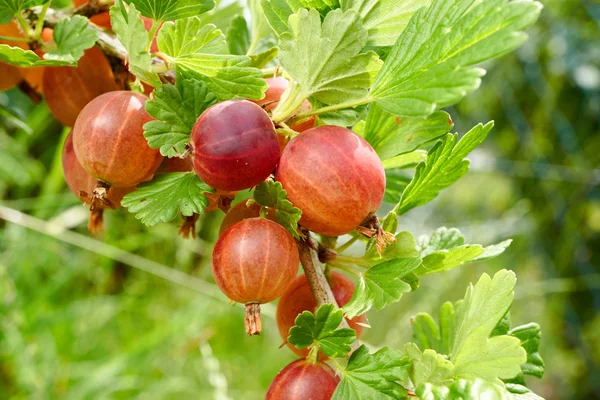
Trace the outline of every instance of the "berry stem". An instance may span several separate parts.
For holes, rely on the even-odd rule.
[[[36,24],[34,38],[39,41],[41,42],[41,37],[44,24],[45,17],[51,1],[47,1],[42,7],[41,11],[39,15],[38,20]]]
[[[247,335],[259,335],[262,329],[262,325],[260,317],[260,303],[249,303],[245,305],[245,316],[244,321]]]
[[[339,307],[323,270],[320,266],[317,252],[304,241],[297,240],[299,250],[300,260],[304,270],[310,288],[316,301],[318,307],[324,304],[333,304]],[[344,318],[339,326],[345,328],[349,328],[348,322]],[[358,343],[356,340],[352,345],[353,351],[358,347]]]
[[[341,253],[346,250],[360,238],[359,234],[357,233],[352,233],[352,238],[351,238],[346,242],[335,249],[335,250],[337,253]]]

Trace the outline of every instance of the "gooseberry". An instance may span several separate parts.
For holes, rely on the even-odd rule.
[[[315,400],[327,400],[331,399],[340,380],[336,375],[334,370],[326,364],[318,361],[312,362],[306,359],[301,359],[293,362],[280,371],[271,383],[268,389],[265,400],[302,400],[306,399]]]
[[[85,106],[91,101],[102,94],[119,89],[109,62],[100,49],[93,47],[86,50],[83,56],[78,62],[78,67],[56,67],[46,68],[43,75],[43,93],[48,106],[55,117],[65,126],[73,126],[78,115]]]
[[[143,95],[125,91],[114,91],[102,95],[94,99],[83,109],[78,118],[73,129],[73,143],[77,158],[87,172],[95,178],[106,183],[111,186],[122,187],[134,186],[151,178],[163,159],[157,149],[151,149],[143,135],[143,125],[152,119],[145,109],[144,104],[147,98]]]
[[[276,317],[279,332],[283,340],[287,341],[290,328],[295,325],[295,320],[298,315],[305,311],[316,312],[317,305],[305,275],[300,275],[294,281],[283,296],[279,300]],[[334,270],[328,280],[334,296],[340,308],[350,301],[355,289],[355,283],[345,275]],[[366,317],[364,314],[351,319],[346,319],[350,327],[356,331],[357,338],[360,338],[366,321]],[[299,349],[288,343],[289,348],[298,355],[304,357],[308,355],[308,349]]]
[[[90,196],[93,192],[98,181],[85,171],[77,159],[73,149],[72,132],[70,132],[64,144],[62,156],[62,163],[65,180],[69,188],[79,199],[85,203],[90,202]],[[110,188],[107,194],[106,201],[98,204],[91,212],[88,227],[92,233],[102,229],[103,221],[103,210],[107,208],[121,208],[121,201],[126,194],[135,190],[135,186],[125,188]]]
[[[198,119],[193,128],[191,135],[191,141],[194,156],[193,161],[194,170],[204,182],[216,189],[234,191],[250,188],[265,180],[274,170],[277,165],[280,155],[279,145],[277,135],[273,124],[267,113],[260,107],[253,103],[243,100],[231,100],[216,104],[208,108]]]
[[[295,241],[285,228],[275,222],[262,218],[250,218],[237,223],[226,230],[216,242],[213,252],[213,262],[212,271],[214,279],[223,293],[232,300],[246,305],[246,316],[245,320],[246,332],[250,335],[259,334],[261,330],[260,315],[260,305],[274,300],[281,296],[293,281],[298,271],[299,255]]]
[[[287,192],[288,199],[303,212],[299,224],[312,231],[323,235],[337,236],[351,232],[377,210],[383,199],[385,188],[385,173],[381,161],[371,146],[362,138],[346,128],[334,126],[320,126],[301,133],[290,141],[284,150],[277,171],[276,178]]]

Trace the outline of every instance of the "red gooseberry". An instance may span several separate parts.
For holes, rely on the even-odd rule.
[[[261,329],[260,316],[260,305],[274,300],[281,296],[293,281],[298,271],[299,255],[295,241],[285,228],[275,222],[262,218],[250,218],[237,223],[226,230],[216,242],[213,252],[213,260],[212,271],[215,281],[224,294],[232,300],[246,305],[246,315],[245,322],[246,330],[249,335],[259,334]]]
[[[78,161],[74,152],[72,138],[72,133],[69,133],[65,142],[62,155],[62,163],[65,180],[69,188],[81,201],[86,202],[90,200],[89,196],[93,193],[97,180],[87,173]],[[135,190],[135,186],[125,188],[109,188],[106,199],[108,202],[98,204],[96,208],[91,213],[88,228],[93,233],[102,229],[103,211],[106,208],[121,208],[120,202],[125,195]]]
[[[280,371],[271,383],[268,389],[265,400],[327,400],[331,399],[340,380],[336,375],[334,370],[325,363],[317,362],[312,362],[306,359],[301,359],[293,362]]]
[[[108,29],[112,29],[109,11],[105,12],[99,13],[89,18],[91,22],[97,25]],[[79,7],[89,2],[89,0],[73,0],[75,7]]]
[[[294,281],[283,296],[279,300],[276,317],[279,332],[283,340],[287,341],[290,328],[295,325],[295,320],[298,315],[307,310],[314,313],[317,307],[316,302],[308,283],[305,275],[300,275]],[[341,307],[350,301],[355,289],[355,283],[345,275],[339,272],[333,271],[329,279],[329,283],[337,303]],[[347,321],[350,327],[356,331],[357,339],[361,336],[366,320],[366,316],[363,314]],[[302,357],[307,357],[309,349],[299,349],[288,343],[288,347],[296,354]]]
[[[208,108],[198,119],[193,128],[191,135],[191,142],[193,149],[193,165],[196,172],[203,181],[215,189],[234,191],[250,188],[265,180],[274,170],[277,165],[280,155],[278,139],[273,123],[267,113],[260,107],[253,103],[243,100],[231,100],[216,104]]]
[[[266,78],[265,80],[268,84],[268,88],[263,99],[259,100],[250,100],[263,107],[267,112],[273,110],[277,105],[282,95],[289,85],[288,80],[282,77]],[[316,118],[317,117],[313,116],[304,121],[299,124],[290,125],[290,128],[298,132],[302,132],[315,126]],[[306,112],[310,110],[311,106],[309,101],[305,100],[297,111],[297,113]]]
[[[111,186],[122,187],[134,186],[151,178],[163,159],[158,149],[151,149],[143,135],[143,125],[152,119],[145,109],[144,104],[147,98],[143,95],[125,91],[114,91],[102,95],[94,99],[83,109],[78,118],[73,129],[73,143],[77,158],[87,172],[95,178]]]
[[[383,199],[385,188],[385,173],[381,161],[371,146],[362,138],[346,128],[334,126],[320,126],[301,133],[289,142],[283,152],[277,171],[276,178],[287,192],[288,199],[303,212],[300,224],[311,231],[328,236],[338,236],[352,231],[377,210]]]
[[[48,106],[55,117],[65,126],[73,126],[79,113],[90,101],[104,93],[119,90],[114,74],[108,61],[100,49],[93,47],[86,50],[83,56],[78,62],[78,67],[51,67],[45,69],[43,76],[43,93]]]

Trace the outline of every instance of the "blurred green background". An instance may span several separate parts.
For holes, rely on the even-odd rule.
[[[65,133],[43,104],[36,105],[16,90],[0,93],[0,204],[16,223],[0,220],[0,399],[261,399],[272,377],[294,358],[287,348],[278,349],[280,340],[273,317],[275,306],[264,307],[262,337],[246,337],[243,327],[243,307],[230,305],[210,281],[211,248],[223,213],[216,211],[201,218],[199,238],[194,241],[178,238],[176,222],[147,229],[122,210],[106,213],[106,232],[94,239],[86,231],[87,213],[65,186],[60,161],[61,146]],[[494,119],[497,125],[483,147],[471,155],[472,171],[430,204],[413,211],[401,219],[401,227],[419,236],[441,226],[460,227],[469,242],[487,244],[514,237],[514,243],[502,257],[422,279],[420,289],[381,312],[368,313],[372,327],[362,337],[369,345],[399,347],[410,339],[410,317],[422,310],[436,315],[442,302],[461,298],[468,283],[504,267],[515,270],[519,279],[512,312],[514,324],[539,321],[543,332],[541,351],[547,366],[543,380],[529,380],[530,387],[547,399],[600,399],[600,169],[600,3],[593,1],[546,0],[541,20],[530,32],[531,38],[521,50],[485,67],[489,70],[480,90],[468,96],[458,107],[449,110],[461,134],[477,123]],[[6,207],[34,217],[28,219]]]

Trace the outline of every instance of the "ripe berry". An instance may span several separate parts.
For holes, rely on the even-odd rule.
[[[196,172],[202,180],[212,187],[223,190],[234,191],[250,188],[256,185],[268,177],[274,170],[278,162],[280,155],[278,139],[273,123],[265,111],[257,105],[245,100],[230,100],[213,105],[204,112],[194,125],[191,136],[191,142],[194,154],[193,164]]]
[[[73,147],[72,137],[72,133],[69,133],[64,146],[62,156],[62,162],[63,170],[66,182],[70,190],[84,202],[89,202],[92,194],[97,183],[97,180],[87,173],[76,158]],[[93,233],[102,229],[102,218],[103,210],[107,208],[120,208],[122,198],[128,193],[135,190],[135,186],[125,188],[110,188],[106,198],[107,202],[98,204],[96,208],[91,213],[88,228]]]
[[[223,234],[223,232],[233,225],[241,221],[246,219],[259,217],[261,208],[260,204],[254,203],[247,205],[247,200],[243,200],[228,211],[221,224],[219,232],[219,236]],[[272,221],[277,221],[275,210],[269,208],[266,213],[266,218]]]
[[[268,83],[268,88],[263,99],[259,100],[251,100],[255,103],[262,106],[267,111],[273,110],[277,105],[283,93],[289,85],[288,80],[282,77],[276,77],[274,78],[268,78],[264,80]],[[312,128],[315,126],[316,117],[313,116],[301,123],[294,125],[290,125],[290,128],[298,132],[302,132]],[[310,101],[305,100],[297,112],[299,113],[309,111],[311,108]]]
[[[283,294],[292,282],[298,271],[299,256],[295,241],[287,231],[281,225],[263,218],[250,218],[242,221],[232,226],[221,235],[214,247],[212,273],[217,284],[226,296],[236,302],[246,304],[246,316],[245,320],[246,330],[249,335],[259,334],[261,329],[260,318],[260,305],[275,300]]]
[[[362,138],[345,128],[334,126],[320,126],[304,132],[292,139],[283,152],[277,172],[276,178],[287,192],[288,198],[295,206],[302,210],[301,225],[314,232],[330,236],[337,236],[351,232],[363,221],[377,210],[383,199],[385,188],[385,174],[381,161],[370,145]]]
[[[141,182],[151,179],[154,173],[162,161],[162,157],[157,149],[151,149],[143,135],[143,125],[152,119],[143,107],[147,98],[142,95],[126,91],[116,91],[104,94],[94,99],[83,109],[78,118],[73,129],[73,140],[75,152],[84,169],[94,177],[112,186],[121,187],[135,186]]]
[[[119,90],[113,72],[109,63],[101,51],[96,46],[85,51],[84,55],[78,62],[78,67],[53,67],[45,69],[43,77],[43,91],[47,103],[54,116],[64,125],[73,126],[81,110],[92,100],[104,93]]]
[[[298,315],[304,311],[310,311],[314,313],[317,307],[315,299],[308,284],[307,279],[305,275],[300,275],[294,281],[283,296],[279,300],[276,317],[279,332],[283,340],[287,341],[290,328],[295,325],[295,320]],[[334,271],[331,274],[329,281],[333,294],[340,308],[350,301],[355,289],[355,283],[345,275]],[[361,324],[366,322],[366,317],[364,314],[347,321],[350,327],[355,330],[359,339],[364,328]],[[307,357],[309,349],[299,349],[288,343],[288,347],[296,354],[302,357]]]
[[[293,362],[280,371],[271,383],[265,398],[267,400],[327,400],[331,399],[340,380],[336,375],[334,370],[325,363],[317,362],[312,362],[306,359],[301,359]]]

